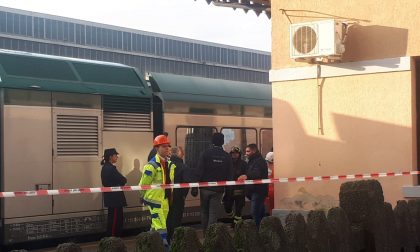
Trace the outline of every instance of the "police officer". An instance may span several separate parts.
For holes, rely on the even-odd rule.
[[[182,219],[185,206],[185,201],[189,191],[189,188],[179,188],[177,189],[173,189],[173,201],[171,205],[169,210],[167,222],[168,238],[168,242],[170,242],[174,233],[174,230],[182,224]],[[170,159],[172,163],[176,165],[176,168],[174,178],[174,182],[175,184],[191,182],[188,175],[188,170],[183,160],[185,155],[182,147],[176,146],[171,149],[172,154]]]
[[[153,140],[153,145],[157,153],[144,167],[142,176],[139,185],[164,184],[171,184],[174,180],[176,165],[172,163],[169,159],[171,152],[170,142],[167,136],[163,135],[159,135]],[[152,221],[151,225],[151,229],[159,232],[163,240],[165,246],[168,247],[167,234],[167,218],[169,210],[169,206],[172,200],[172,189],[151,189],[144,191],[140,191],[141,197],[143,198],[143,202],[148,208],[151,214]]]
[[[119,237],[122,235],[123,225],[123,207],[127,205],[125,196],[123,191],[118,192],[104,192],[104,206],[108,208],[107,235],[108,236],[114,236]],[[105,149],[104,152],[103,159],[101,162],[102,167],[101,174],[102,185],[106,187],[124,186],[127,182],[127,179],[119,172],[114,164],[118,161],[118,153],[114,147],[110,149]]]
[[[212,142],[213,145],[202,153],[199,159],[197,167],[194,168],[197,181],[202,182],[211,182],[232,180],[233,174],[232,160],[228,153],[223,150],[224,139],[224,135],[220,133],[213,133]],[[217,222],[220,204],[225,188],[221,187],[209,187],[205,188],[200,188],[201,219],[202,225],[204,230],[210,225]]]
[[[235,224],[242,220],[242,210],[245,205],[245,190],[244,186],[231,186],[226,188],[225,197],[224,195],[223,203],[225,210],[229,217],[233,218],[233,224]],[[240,176],[246,174],[247,168],[247,164],[241,157],[242,153],[239,147],[233,146],[230,153],[233,163],[233,167],[234,173],[233,180],[237,180]],[[235,207],[233,212],[233,206]]]

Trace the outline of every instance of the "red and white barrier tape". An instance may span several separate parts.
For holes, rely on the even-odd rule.
[[[282,183],[314,181],[323,181],[344,180],[363,179],[401,176],[420,175],[420,171],[407,171],[403,172],[391,172],[379,173],[357,174],[347,175],[325,176],[316,176],[298,177],[284,178],[270,179],[254,180],[232,181],[207,182],[172,184],[159,184],[153,185],[133,186],[111,187],[85,188],[67,189],[46,190],[28,191],[4,192],[0,192],[0,198],[25,197],[42,196],[61,195],[80,194],[123,191],[139,191],[153,189],[187,188],[198,187],[210,187],[225,186],[246,185],[259,184]]]

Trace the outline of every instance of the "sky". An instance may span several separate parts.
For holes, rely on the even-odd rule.
[[[131,28],[147,31],[207,41],[266,51],[271,51],[271,21],[264,13],[258,17],[254,12],[250,11],[246,14],[244,10],[218,7],[209,4],[204,0],[122,0],[116,1],[104,0],[7,0],[0,0],[0,6],[15,8],[90,21]]]

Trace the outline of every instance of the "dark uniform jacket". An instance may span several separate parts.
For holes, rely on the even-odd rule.
[[[247,163],[239,157],[237,161],[233,160],[233,180],[237,180],[241,175],[246,175],[247,169]],[[230,186],[226,187],[225,195],[223,201],[225,201],[231,199],[235,196],[241,196],[245,197],[245,186],[239,185],[237,186]]]
[[[119,172],[115,166],[108,162],[103,165],[101,172],[101,177],[103,186],[108,187],[123,186],[127,183],[127,179]],[[123,191],[119,192],[104,192],[104,207],[122,207],[127,206],[126,199]]]
[[[247,171],[247,167],[248,167],[246,162],[240,158],[238,160],[234,161],[233,162],[233,167],[234,173],[233,180],[237,180],[241,175],[245,175]],[[244,194],[244,186],[231,186],[233,190],[233,194],[235,195],[240,194]]]
[[[176,166],[174,177],[174,183],[179,184],[177,183],[181,183],[192,182],[188,178],[188,173],[187,168],[184,163],[183,160],[175,155],[172,155],[170,159],[172,164],[173,162]],[[186,197],[188,193],[189,189],[190,188],[183,188],[181,189],[174,189],[174,193],[179,192],[182,196]]]
[[[249,158],[247,172],[246,171],[247,178],[248,180],[263,179],[267,179],[268,177],[268,168],[265,160],[259,152],[258,152]],[[250,198],[253,193],[257,193],[265,197],[268,195],[268,184],[262,184],[258,185],[247,185],[246,187],[246,191],[247,197],[249,197]]]
[[[148,162],[152,159],[157,155],[157,151],[156,148],[152,148],[149,153],[147,161]]]
[[[231,180],[233,179],[233,167],[232,160],[229,154],[223,150],[223,148],[219,146],[212,146],[212,147],[204,151],[201,155],[198,162],[198,166],[196,168],[196,177],[199,182],[211,182]],[[224,187],[208,187],[204,189],[219,192],[224,192]]]

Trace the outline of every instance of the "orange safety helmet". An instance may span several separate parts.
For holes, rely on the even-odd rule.
[[[164,135],[159,135],[154,139],[153,144],[153,146],[156,147],[160,145],[167,144],[171,145],[170,144],[170,142],[168,137]]]

